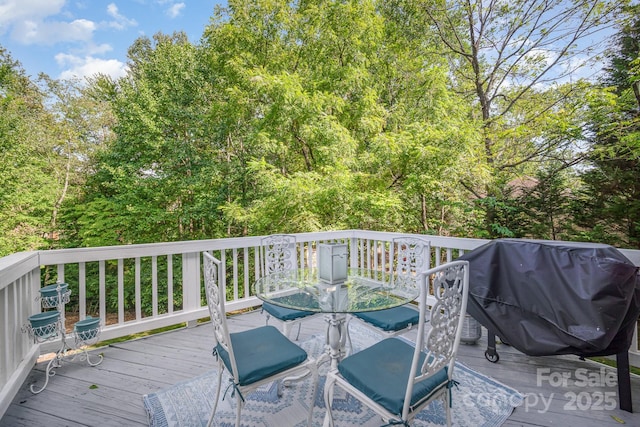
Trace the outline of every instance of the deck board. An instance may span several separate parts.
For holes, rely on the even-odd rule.
[[[65,362],[56,372],[42,393],[35,395],[29,391],[29,384],[34,381],[38,387],[43,384],[46,363],[39,363],[34,368],[0,422],[0,427],[67,426],[147,426],[147,418],[142,401],[142,395],[154,392],[177,382],[203,374],[214,366],[211,350],[213,332],[209,323],[114,344],[92,351],[93,355],[104,353],[105,362],[93,368],[81,361]],[[509,427],[520,426],[621,426],[620,420],[630,426],[640,426],[640,413],[634,414],[619,410],[599,410],[595,401],[590,402],[592,410],[571,410],[571,392],[592,398],[599,393],[614,392],[617,405],[617,387],[580,387],[570,380],[566,387],[552,387],[547,380],[537,386],[538,369],[548,369],[554,373],[568,372],[573,374],[577,368],[597,375],[602,367],[606,373],[616,371],[590,361],[581,361],[575,356],[529,357],[506,345],[498,345],[500,361],[494,364],[485,360],[486,336],[476,345],[460,345],[458,360],[467,366],[523,393],[528,393],[551,400],[547,411],[540,402],[535,407],[533,397],[528,398],[524,405],[516,409],[504,425]],[[258,311],[230,317],[228,323],[232,332],[264,325],[264,316]],[[326,324],[319,316],[303,324],[299,340],[325,333]],[[640,377],[632,375],[633,407],[640,412]]]

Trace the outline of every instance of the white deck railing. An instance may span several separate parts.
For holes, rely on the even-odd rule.
[[[73,313],[81,319],[88,315],[100,315],[102,326],[100,340],[106,340],[181,323],[190,324],[209,315],[202,292],[201,267],[201,252],[210,251],[226,265],[226,275],[222,280],[227,289],[227,310],[232,311],[260,305],[261,301],[251,294],[251,285],[258,277],[258,252],[261,236],[252,237],[45,251],[14,254],[0,259],[0,414],[1,418],[41,352],[54,351],[61,345],[57,340],[38,345],[21,329],[31,315],[41,311],[37,296],[44,281],[48,284],[57,281],[77,284],[79,290],[67,307],[77,307]],[[337,241],[349,243],[350,267],[388,268],[388,242],[402,234],[354,230],[297,234],[300,268],[315,264],[315,248],[318,243]],[[449,261],[483,244],[486,240],[428,236],[436,264]],[[640,366],[640,354],[637,350],[637,335],[629,355],[633,365]],[[640,265],[640,251],[622,250],[635,265]],[[107,299],[113,300],[117,295],[116,310],[108,310]],[[151,301],[142,299],[151,287]]]

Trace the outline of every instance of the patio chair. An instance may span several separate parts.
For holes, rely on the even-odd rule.
[[[430,259],[430,242],[421,238],[402,237],[393,239],[391,245],[390,258],[393,263],[393,272],[391,278],[393,286],[418,288],[419,273],[429,267]],[[413,303],[409,303],[402,306],[377,311],[361,312],[353,313],[349,321],[356,319],[366,326],[380,333],[387,338],[403,334],[418,327],[419,313],[417,305]]]
[[[213,353],[219,362],[217,384],[214,404],[208,425],[212,425],[215,415],[222,386],[222,372],[226,369],[230,375],[230,383],[226,388],[232,388],[232,395],[236,396],[237,405],[236,416],[236,427],[240,426],[241,412],[245,402],[244,396],[262,385],[277,380],[294,378],[301,379],[311,374],[313,383],[313,392],[311,396],[315,396],[318,376],[316,361],[308,356],[306,352],[286,337],[274,326],[264,326],[236,333],[229,333],[226,320],[224,290],[219,287],[219,279],[222,275],[221,262],[208,253],[203,251],[205,287],[207,302],[215,334],[215,343]],[[311,426],[314,403],[311,401],[307,425]],[[279,381],[278,388],[284,382]],[[280,388],[277,395],[281,395]]]
[[[261,241],[261,275],[265,275],[298,269],[296,239],[294,235],[278,234],[265,237]],[[285,336],[290,337],[291,328],[297,325],[298,328],[295,340],[298,340],[302,322],[309,319],[314,315],[318,315],[319,313],[282,307],[267,302],[263,302],[262,311],[266,313],[266,325],[272,317],[281,323],[283,332]]]
[[[418,334],[415,346],[405,339],[396,337],[385,339],[359,352],[347,357],[328,373],[325,385],[324,396],[329,425],[333,427],[332,408],[334,387],[339,386],[381,416],[388,425],[408,425],[419,412],[435,399],[442,399],[446,413],[447,425],[451,425],[451,388],[455,383],[452,378],[468,298],[469,270],[468,261],[454,261],[431,269],[421,274],[420,285]],[[430,287],[435,295],[436,303],[431,307],[429,324],[425,324],[427,313],[427,297]]]

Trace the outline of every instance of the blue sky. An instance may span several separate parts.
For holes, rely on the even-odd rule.
[[[192,42],[198,43],[205,28],[209,23],[216,4],[227,4],[225,0],[0,0],[0,45],[9,51],[13,59],[20,61],[27,74],[35,78],[41,71],[54,78],[83,78],[99,72],[110,75],[115,78],[123,76],[126,71],[126,51],[137,38],[144,35],[150,37],[160,31],[168,35],[179,30],[185,31]],[[602,63],[582,65],[583,55],[577,55],[558,64],[559,71],[574,70],[568,78],[592,77],[601,69]],[[612,33],[610,29],[603,34],[599,32],[581,43],[597,44],[607,39],[605,34]],[[531,54],[542,55],[550,61],[555,58],[553,50],[538,49]]]
[[[70,0],[0,0],[0,45],[8,50],[14,60],[19,60],[27,74],[35,78],[41,71],[54,78],[85,77],[99,72],[120,78],[126,71],[126,51],[139,36],[151,37],[158,32],[169,34],[179,30],[185,31],[192,42],[198,42],[213,13],[215,5],[225,2],[202,0]]]

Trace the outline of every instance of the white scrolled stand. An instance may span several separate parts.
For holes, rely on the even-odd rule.
[[[33,327],[27,323],[23,328],[23,332],[27,333],[33,338],[35,343],[42,343],[47,341],[51,341],[61,335],[61,346],[47,365],[45,373],[45,383],[40,388],[36,388],[34,383],[30,387],[31,392],[37,394],[43,391],[48,384],[50,377],[55,375],[54,368],[59,368],[68,352],[72,350],[82,350],[79,352],[74,352],[72,360],[78,357],[82,360],[86,360],[90,366],[98,366],[102,361],[104,356],[98,355],[97,361],[92,361],[85,347],[97,342],[100,332],[100,327],[80,333],[76,333],[74,339],[74,348],[67,343],[66,334],[64,308],[65,304],[69,302],[71,291],[67,289],[63,290],[59,285],[57,288],[57,296],[37,296],[43,308],[56,308],[60,314],[60,318],[54,323],[38,327]]]

